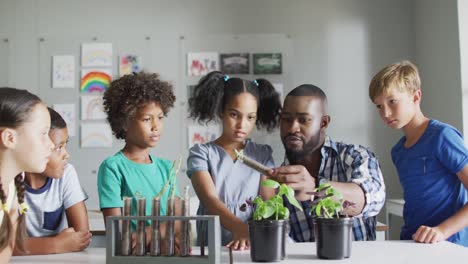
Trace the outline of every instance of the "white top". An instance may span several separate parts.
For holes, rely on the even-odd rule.
[[[7,201],[6,202],[8,210],[11,211],[14,200],[15,202],[16,194],[16,189],[14,180],[12,180],[9,185]],[[3,221],[4,213],[4,212],[2,208],[0,208],[0,226]]]
[[[87,198],[79,183],[78,177],[75,169],[71,164],[67,164],[65,168],[63,177],[59,179],[47,178],[46,184],[39,189],[33,189],[26,184],[25,200],[30,208],[26,215],[26,226],[27,232],[30,237],[39,237],[55,235],[68,227],[65,210],[79,202],[83,201]]]
[[[435,244],[426,244],[416,243],[412,241],[357,241],[352,243],[352,251],[350,259],[338,260],[323,260],[317,259],[315,243],[295,243],[287,244],[286,251],[287,255],[286,259],[277,263],[286,264],[292,264],[315,263],[319,262],[327,264],[333,263],[334,264],[348,263],[377,264],[422,263],[426,264],[457,263],[465,263],[468,258],[468,249],[466,248],[446,241]],[[106,263],[106,248],[90,248],[82,252],[51,255],[12,257],[10,263],[48,263],[65,263],[69,264],[88,263],[102,264]],[[233,251],[234,263],[252,263],[250,257],[250,251]],[[229,263],[229,254],[227,249],[222,247],[221,263]],[[198,254],[198,248],[194,248],[193,253]]]

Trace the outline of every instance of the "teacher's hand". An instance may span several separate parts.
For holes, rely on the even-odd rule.
[[[315,177],[311,176],[307,169],[301,165],[290,165],[278,167],[272,170],[268,178],[276,181],[280,183],[284,183],[286,184],[295,190],[295,198],[299,201],[303,201],[310,200],[311,195],[307,194],[314,191],[316,187],[316,181]]]

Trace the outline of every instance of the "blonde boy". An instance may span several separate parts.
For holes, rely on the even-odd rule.
[[[375,104],[384,123],[391,128],[403,130],[404,135],[391,150],[392,160],[397,169],[404,193],[405,204],[403,213],[404,225],[401,231],[400,238],[406,240],[413,239],[418,242],[431,243],[447,240],[461,245],[468,246],[468,210],[467,199],[468,177],[468,152],[465,146],[461,133],[451,126],[436,120],[425,117],[420,108],[421,96],[421,83],[417,67],[409,61],[402,61],[385,67],[373,77],[369,87],[369,95],[371,100]]]

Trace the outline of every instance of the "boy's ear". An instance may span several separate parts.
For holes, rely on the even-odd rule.
[[[327,128],[331,121],[331,117],[328,115],[324,115],[323,117],[322,115],[321,124],[321,128]]]
[[[421,98],[422,94],[421,89],[416,90],[413,94],[413,100],[415,103],[419,103],[421,100]]]
[[[16,143],[17,133],[14,129],[8,128],[0,128],[0,143],[3,147],[8,148],[10,149],[14,147]]]

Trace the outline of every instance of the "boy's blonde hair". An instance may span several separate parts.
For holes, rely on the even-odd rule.
[[[385,94],[394,89],[400,90],[398,91],[403,92],[407,92],[412,93],[420,89],[421,83],[417,67],[409,61],[405,60],[403,61],[391,64],[385,67],[376,74],[371,81],[369,87],[369,96],[372,101],[378,96]]]

